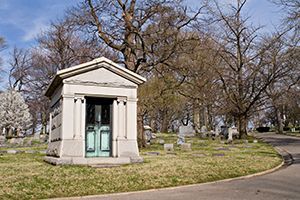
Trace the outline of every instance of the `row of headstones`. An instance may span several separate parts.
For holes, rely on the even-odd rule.
[[[46,142],[47,142],[48,138],[49,137],[42,137],[38,139],[33,138],[35,137],[31,137],[27,138],[27,140],[25,143],[25,138],[27,137],[22,137],[7,139],[6,138],[4,135],[0,135],[0,146],[14,145],[21,146],[31,146],[33,141]]]
[[[183,143],[180,145],[180,149],[183,151],[189,151],[193,150],[191,148],[191,143]],[[164,150],[167,152],[173,152],[174,150],[174,144],[164,144]]]
[[[232,127],[228,128],[226,127],[222,127],[221,130],[209,131],[207,131],[207,129],[204,125],[199,132],[203,134],[204,135],[210,137],[217,137],[221,135],[227,138],[229,140],[227,141],[232,141],[235,136],[236,138],[239,134],[236,127]],[[195,135],[195,131],[193,127],[191,126],[181,126],[179,127],[178,140],[178,144],[184,143],[184,137],[191,137]]]
[[[221,128],[221,130],[211,131],[207,131],[207,129],[204,125],[201,129],[200,133],[210,136],[216,137],[217,136],[222,135],[228,138],[228,140],[231,140],[239,134],[237,130],[237,128],[233,127],[229,128],[225,127]],[[195,131],[194,127],[189,125],[190,126],[181,126],[179,127],[178,136],[179,136],[178,141],[179,144],[184,143],[184,137],[191,137],[195,136]],[[146,141],[147,141],[149,144],[151,139],[155,139],[156,137],[156,135],[152,132],[152,128],[149,126],[144,126],[144,133]]]
[[[46,154],[46,150],[22,150],[11,149],[7,150],[2,150],[1,149],[0,154],[6,154],[4,153],[9,154],[17,154],[21,153],[36,154],[34,153]]]

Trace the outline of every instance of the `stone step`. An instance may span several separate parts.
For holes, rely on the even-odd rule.
[[[91,166],[89,167],[98,168],[110,168],[119,167],[122,165],[120,164],[93,164],[88,166]]]

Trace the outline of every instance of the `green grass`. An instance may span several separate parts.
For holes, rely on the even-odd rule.
[[[144,163],[140,164],[127,165],[115,168],[98,169],[85,166],[53,166],[43,162],[43,154],[27,154],[23,153],[14,155],[8,154],[4,154],[0,156],[0,199],[35,199],[56,197],[77,196],[120,192],[141,190],[199,183],[246,175],[272,168],[280,164],[281,158],[274,150],[271,146],[263,143],[253,143],[245,144],[240,141],[236,141],[236,144],[230,145],[221,144],[219,140],[214,141],[209,139],[201,140],[198,138],[187,138],[187,142],[192,142],[192,151],[184,152],[176,145],[176,134],[161,134],[157,136],[164,139],[167,142],[174,143],[176,155],[166,154],[163,150],[163,146],[159,144],[154,144],[142,150],[140,155],[144,157]],[[159,156],[147,155],[145,154],[150,151],[160,152]],[[229,148],[229,150],[216,150],[221,147]],[[212,156],[215,154],[224,154],[224,156]]]
[[[22,146],[16,146],[4,147],[0,147],[0,150],[7,150],[11,149],[23,151],[29,150],[33,150],[38,151],[45,150],[47,148],[47,144],[34,144],[34,145],[29,147],[28,145],[28,147],[24,146],[26,147]]]
[[[298,131],[296,132],[284,132],[285,135],[293,136],[300,137],[300,132]]]

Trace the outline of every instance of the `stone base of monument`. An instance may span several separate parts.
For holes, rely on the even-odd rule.
[[[191,151],[192,150],[191,147],[191,143],[185,143],[181,144],[181,150],[184,151]]]
[[[136,157],[115,157],[117,158],[109,157],[85,158],[75,157],[64,157],[60,158],[56,157],[46,156],[45,158],[44,156],[44,161],[51,164],[56,165],[103,165],[108,165],[106,164],[113,165],[118,165],[134,163],[141,163],[143,162],[143,158],[138,156]]]

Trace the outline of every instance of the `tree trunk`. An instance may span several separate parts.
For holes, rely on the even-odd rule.
[[[145,136],[144,134],[143,121],[143,117],[142,115],[138,115],[137,124],[137,132],[138,136],[137,134],[138,144],[139,148],[142,148],[146,146]]]
[[[279,134],[283,134],[283,121],[281,115],[281,114],[278,108],[275,108],[276,115],[277,125],[277,130]]]
[[[141,148],[146,147],[145,135],[144,134],[144,124],[143,122],[144,116],[140,105],[138,103],[137,108],[137,135],[138,147]]]
[[[196,100],[193,106],[193,122],[196,133],[199,133],[201,128],[200,123],[200,116],[199,105],[198,100]]]
[[[239,138],[241,139],[245,139],[247,136],[247,122],[248,122],[246,117],[244,116],[240,116],[236,119],[238,120],[238,124]]]
[[[11,138],[13,136],[13,132],[12,127],[10,127],[6,129],[7,131],[6,130],[7,135],[6,136],[7,138]]]
[[[213,130],[214,126],[213,128],[213,118],[211,112],[211,105],[207,105],[207,113],[208,125],[207,129],[208,131]]]
[[[168,133],[168,129],[169,121],[167,115],[167,111],[164,110],[163,112],[162,119],[162,123],[161,132],[164,133]]]

